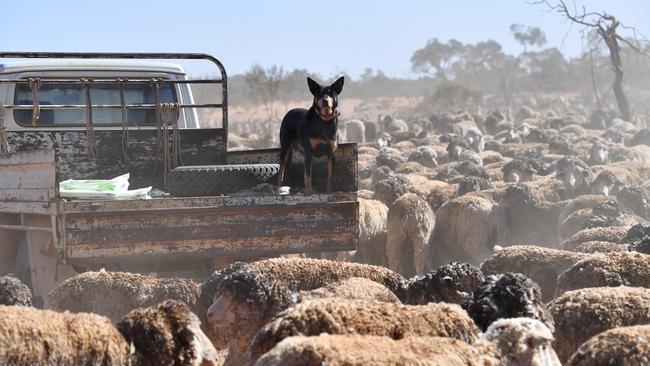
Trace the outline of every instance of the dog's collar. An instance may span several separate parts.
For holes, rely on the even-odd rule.
[[[331,115],[327,116],[322,115],[317,107],[314,109],[319,117],[320,118],[325,121],[331,121],[339,117],[340,116],[340,112],[338,111],[334,111]]]

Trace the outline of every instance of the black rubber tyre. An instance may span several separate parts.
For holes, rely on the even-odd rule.
[[[277,175],[279,168],[279,164],[240,164],[234,165],[194,166],[187,166],[179,167],[169,171],[167,182],[167,191],[173,196],[184,197],[211,196],[238,192],[252,188],[261,183],[273,183],[270,179]]]

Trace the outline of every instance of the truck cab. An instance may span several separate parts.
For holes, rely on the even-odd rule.
[[[228,151],[228,97],[226,68],[215,58],[206,54],[76,53],[0,53],[0,259],[0,274],[15,273],[31,286],[37,299],[42,299],[60,282],[79,272],[101,269],[192,277],[203,280],[214,270],[232,261],[291,254],[354,250],[358,239],[357,166],[356,144],[341,144],[338,150],[333,193],[302,194],[302,162],[298,155],[287,171],[286,181],[293,193],[285,195],[233,186],[239,174],[249,166],[278,165],[279,149]],[[131,188],[151,186],[164,193],[149,200],[72,200],[59,197],[59,182],[70,179],[109,179],[129,172]],[[220,169],[222,174],[205,184],[218,186],[220,180],[231,181],[232,191],[210,194],[178,195],[168,190],[168,178],[174,175],[174,184],[199,184],[190,174],[183,180],[183,172],[206,171]],[[192,79],[174,60],[208,60],[215,65],[218,77],[210,79]],[[192,93],[194,84],[216,84],[219,92],[207,103],[197,103]],[[314,162],[314,180],[324,182],[325,160]],[[220,120],[200,120],[199,109],[217,109]]]

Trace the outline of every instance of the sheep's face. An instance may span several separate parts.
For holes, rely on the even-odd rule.
[[[208,323],[220,328],[231,327],[236,321],[236,315],[235,311],[236,303],[234,296],[226,293],[217,293],[214,298],[213,304],[209,308],[207,314]]]
[[[465,136],[465,141],[474,151],[479,153],[483,151],[485,143],[484,142],[483,136],[472,130],[469,130]]]
[[[615,176],[608,171],[604,171],[599,174],[591,185],[591,190],[592,194],[599,195],[603,195],[608,196],[617,192],[620,186],[620,182],[616,178]]]
[[[573,163],[569,163],[559,174],[563,182],[565,189],[570,192],[579,191],[589,186],[588,185],[587,179],[589,175],[588,170],[583,170]]]
[[[601,144],[596,144],[592,146],[592,147],[590,155],[590,161],[594,164],[604,164],[608,162],[609,158],[609,152],[607,147]]]
[[[507,354],[514,364],[537,366],[551,366],[560,365],[557,355],[550,345],[554,338],[550,329],[540,321],[535,319],[522,317],[520,318],[502,319],[496,321],[489,326],[486,332],[478,342],[489,342],[495,344],[502,354]]]
[[[191,314],[193,317],[189,325],[185,328],[181,334],[184,334],[190,346],[193,350],[193,354],[197,356],[193,359],[192,366],[217,366],[218,363],[216,362],[217,352],[210,340],[202,330],[200,326],[200,320],[193,314]]]

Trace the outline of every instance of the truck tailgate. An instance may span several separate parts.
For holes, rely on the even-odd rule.
[[[358,205],[355,193],[317,194],[316,195],[213,197],[158,199],[134,201],[72,202],[59,203],[61,239],[67,261],[74,263],[99,263],[117,260],[176,260],[186,258],[209,258],[219,256],[261,256],[291,253],[352,250],[356,248],[358,237]]]

